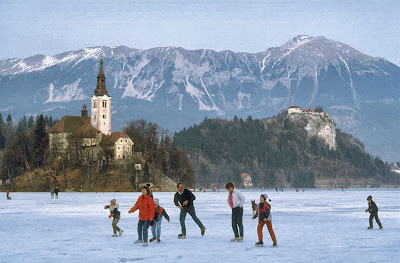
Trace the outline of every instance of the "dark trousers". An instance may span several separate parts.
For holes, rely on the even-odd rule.
[[[186,228],[185,224],[186,214],[189,213],[189,214],[200,228],[201,229],[205,228],[204,227],[201,221],[200,221],[196,215],[194,206],[191,206],[189,207],[186,206],[181,210],[180,217],[181,230],[183,234],[186,234]]]
[[[150,223],[150,221],[145,221],[139,220],[138,223],[138,229],[137,227],[138,235],[138,240],[142,240],[144,242],[148,242],[148,230]]]
[[[244,236],[242,218],[243,220],[243,207],[235,207],[237,208],[232,208],[232,227],[235,237],[242,237]]]
[[[375,219],[378,225],[379,226],[381,227],[382,225],[380,221],[377,213],[371,213],[369,219],[369,223],[370,227],[373,227],[373,219],[375,216]]]

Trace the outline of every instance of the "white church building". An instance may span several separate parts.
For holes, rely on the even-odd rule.
[[[129,158],[133,152],[133,142],[128,135],[121,131],[112,132],[111,127],[111,98],[106,87],[106,78],[103,66],[103,59],[101,59],[99,72],[97,78],[97,85],[91,98],[90,117],[88,117],[88,112],[85,104],[79,116],[65,116],[48,131],[49,135],[49,147],[51,152],[67,153],[72,141],[77,142],[82,146],[85,158],[91,161],[100,161],[104,156],[105,152],[109,153],[114,160]]]

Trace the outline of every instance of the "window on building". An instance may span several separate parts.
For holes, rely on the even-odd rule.
[[[106,115],[103,115],[103,119],[106,119]]]
[[[95,116],[94,114],[93,119],[96,120],[96,115]]]
[[[120,150],[120,147],[118,147],[118,150]]]
[[[122,143],[123,141],[121,138],[120,142]]]
[[[95,100],[93,103],[93,108],[97,108],[97,102]]]
[[[125,143],[127,143],[127,140],[125,140]]]
[[[102,79],[101,82],[104,83],[104,79]]]
[[[107,106],[107,101],[105,100],[103,100],[102,103],[103,108],[106,108]]]

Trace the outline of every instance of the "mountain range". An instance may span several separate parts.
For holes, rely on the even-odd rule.
[[[127,121],[134,119],[145,119],[153,121],[172,131],[198,123],[206,117],[232,118],[236,115],[244,118],[249,115],[259,118],[271,116],[292,105],[306,108],[321,105],[341,130],[352,134],[364,143],[367,151],[388,161],[398,161],[400,157],[400,143],[398,139],[400,103],[400,67],[384,59],[368,56],[345,44],[325,38],[300,35],[291,39],[281,46],[269,48],[259,53],[202,50],[189,50],[179,47],[164,47],[141,50],[124,46],[110,47],[92,47],[51,56],[37,55],[23,59],[0,59],[0,114],[10,113],[15,117],[30,114],[44,113],[59,118],[65,115],[79,115],[83,104],[90,104],[90,99],[95,89],[100,57],[103,56],[107,87],[112,99],[112,130],[121,129]]]

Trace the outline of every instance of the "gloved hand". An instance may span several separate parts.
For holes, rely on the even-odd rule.
[[[374,211],[371,209],[369,209],[369,212],[372,213]]]
[[[368,210],[368,209],[366,209],[365,211],[367,214]]]
[[[114,214],[111,214],[108,216],[109,218],[114,217]]]
[[[103,208],[106,209],[110,208],[109,207],[109,205],[107,205]]]
[[[150,220],[150,226],[154,226],[154,220]]]

